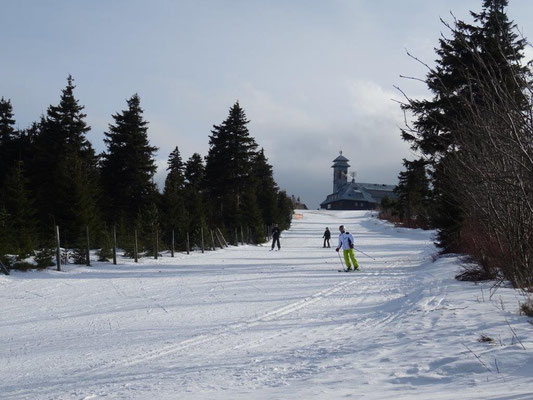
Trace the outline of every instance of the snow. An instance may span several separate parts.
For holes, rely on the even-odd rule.
[[[118,266],[94,262],[94,267],[66,266],[65,271],[17,272],[0,278],[1,313],[0,324],[0,399],[341,399],[533,399],[533,325],[517,311],[524,298],[511,287],[493,288],[494,282],[478,284],[457,281],[453,278],[460,268],[459,257],[442,257],[434,261],[437,250],[432,243],[433,232],[396,228],[371,216],[368,212],[303,211],[303,219],[294,219],[292,229],[281,234],[281,251],[269,251],[269,246],[241,246],[210,252],[142,260],[139,264],[121,258]],[[356,246],[376,260],[356,252],[362,271],[339,274],[340,260],[333,248],[323,250],[321,237],[326,226],[333,230],[332,245],[336,245],[335,232],[341,223],[355,236]],[[492,343],[478,341],[482,335],[495,339]]]

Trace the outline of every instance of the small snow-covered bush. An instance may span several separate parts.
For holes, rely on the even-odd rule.
[[[75,249],[74,250],[72,254],[72,262],[75,264],[82,265],[86,264],[87,260],[87,258],[86,249],[82,248],[83,247],[79,247]]]
[[[51,249],[43,249],[37,253],[34,259],[36,266],[33,267],[39,269],[44,269],[48,267],[53,266],[55,265],[52,260],[53,260],[54,251]]]
[[[23,261],[17,261],[16,263],[15,261],[11,267],[11,269],[23,271],[27,271],[33,269],[35,269],[37,266],[34,264],[29,262]]]
[[[102,247],[98,252],[98,261],[103,262],[108,262],[112,259],[113,255],[112,249],[107,247]]]

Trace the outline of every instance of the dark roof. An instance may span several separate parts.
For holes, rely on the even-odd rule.
[[[336,162],[347,162],[350,160],[348,159],[341,154],[342,155],[339,155],[334,161],[333,159],[334,164]]]
[[[340,187],[338,191],[327,196],[326,200],[320,204],[325,204],[338,201],[345,200],[360,201],[364,201],[370,203],[377,203],[378,201],[374,199],[370,193],[358,184],[354,182],[348,182]]]
[[[395,187],[395,185],[380,184],[364,183],[358,183],[356,184],[365,189],[369,190],[373,190],[392,191]]]
[[[350,165],[348,163],[349,160],[341,154],[334,160],[333,161],[334,165],[333,163],[332,168],[339,167],[350,167]]]

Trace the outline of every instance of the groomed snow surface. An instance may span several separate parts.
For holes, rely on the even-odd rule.
[[[527,317],[518,315],[519,304],[525,299],[518,292],[505,286],[493,291],[493,282],[478,284],[453,280],[461,266],[457,257],[431,258],[438,252],[432,243],[432,232],[394,228],[365,212],[304,211],[302,219],[294,219],[292,229],[281,234],[282,251],[269,251],[269,246],[239,246],[211,252],[141,260],[139,264],[121,258],[118,265],[94,262],[92,267],[66,266],[65,271],[17,272],[1,277],[0,399],[447,399],[533,399],[533,327]],[[356,246],[375,259],[356,252],[362,271],[353,273],[339,273],[340,261],[334,250],[338,225],[343,223],[356,238]],[[333,232],[332,249],[323,249],[321,237],[326,226]],[[482,335],[492,338],[493,342],[479,342]]]

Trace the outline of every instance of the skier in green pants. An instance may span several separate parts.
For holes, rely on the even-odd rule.
[[[353,270],[359,270],[359,266],[357,261],[354,255],[354,239],[352,235],[348,232],[346,232],[342,224],[339,228],[340,233],[339,238],[339,242],[336,250],[338,253],[341,248],[343,249],[344,259],[347,267],[347,271],[351,271],[353,266]]]

